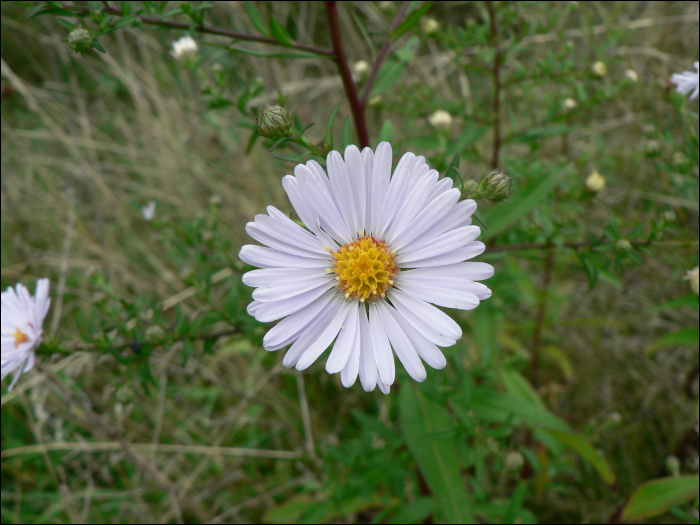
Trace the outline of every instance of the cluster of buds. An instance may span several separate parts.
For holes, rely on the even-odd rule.
[[[91,50],[94,46],[94,38],[91,32],[87,28],[79,27],[72,30],[67,37],[67,42],[70,48],[79,53],[85,53]]]
[[[288,136],[292,127],[292,120],[293,116],[288,113],[284,108],[278,105],[274,105],[263,109],[259,112],[257,117],[258,133],[265,138],[276,139]]]
[[[475,199],[490,200],[492,201],[503,202],[512,196],[512,189],[513,179],[497,169],[490,173],[482,177],[478,184],[473,182],[465,184],[465,197]]]

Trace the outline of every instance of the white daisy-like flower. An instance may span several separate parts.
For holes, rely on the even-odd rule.
[[[21,284],[17,284],[15,289],[9,288],[1,294],[1,379],[4,380],[7,375],[17,370],[17,372],[9,387],[10,391],[17,381],[21,373],[29,371],[33,366],[35,360],[34,351],[42,341],[42,324],[50,306],[49,289],[49,279],[38,279],[35,296],[32,298],[26,287]]]
[[[156,206],[156,202],[153,200],[151,200],[148,205],[141,208],[142,215],[145,221],[150,221],[154,218],[155,214]]]
[[[190,35],[186,35],[173,42],[173,48],[171,51],[171,55],[178,60],[182,60],[196,55],[198,51],[198,46],[195,40]]]
[[[699,91],[699,86],[700,64],[697,60],[694,64],[696,70],[695,72],[689,71],[685,71],[682,73],[677,73],[672,75],[671,80],[672,83],[676,84],[678,93],[684,94],[691,93],[690,98],[692,100],[698,97]]]
[[[349,146],[345,151],[345,159],[335,150],[327,156],[328,175],[315,160],[296,167],[294,173],[283,178],[283,186],[305,229],[272,206],[245,227],[248,234],[266,246],[246,245],[240,250],[240,260],[263,269],[246,272],[242,282],[256,289],[247,311],[262,323],[283,319],[264,336],[264,348],[270,352],[291,345],[283,360],[284,366],[306,369],[335,341],[326,365],[328,373],[340,373],[343,386],[351,387],[359,376],[364,390],[371,391],[377,386],[387,394],[396,377],[392,348],[412,378],[422,382],[427,376],[422,360],[437,370],[446,366],[446,359],[438,347],[451,346],[463,335],[458,324],[434,305],[469,310],[491,296],[491,290],[477,281],[490,278],[495,272],[490,264],[466,261],[484,252],[484,244],[476,241],[481,229],[470,224],[477,205],[472,199],[458,202],[461,194],[449,178],[440,179],[437,171],[429,169],[424,158],[408,152],[402,157],[392,175],[392,147],[384,141],[375,151]]]

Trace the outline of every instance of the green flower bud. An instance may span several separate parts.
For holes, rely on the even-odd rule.
[[[511,187],[513,182],[511,178],[501,171],[495,170],[487,175],[483,176],[481,180],[475,189],[471,191],[469,197],[502,202],[507,200],[512,195],[512,191]]]
[[[625,239],[619,239],[616,243],[616,248],[620,251],[628,251],[632,249],[632,245],[629,240]]]
[[[70,32],[67,38],[68,43],[70,48],[77,52],[85,53],[91,50],[94,46],[94,39],[90,31],[84,28],[80,27]]]
[[[292,126],[292,116],[281,106],[276,105],[267,107],[259,112],[257,121],[259,134],[264,137],[274,139],[281,138],[288,135]]]

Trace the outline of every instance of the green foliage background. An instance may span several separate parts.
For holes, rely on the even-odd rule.
[[[466,2],[412,3],[411,23],[394,32],[392,49],[371,92],[366,114],[372,148],[382,138],[392,141],[396,161],[405,150],[424,155],[430,165],[460,183],[491,172],[495,126],[500,132],[499,167],[514,179],[514,196],[506,203],[484,203],[478,212],[489,249],[479,259],[494,264],[493,297],[471,312],[450,311],[466,334],[447,354],[448,367],[417,385],[401,370],[390,396],[343,388],[338,377],[327,375],[323,358],[303,374],[281,367],[282,352],[267,353],[260,347],[266,328],[244,312],[252,292],[239,281],[245,268],[237,258],[246,223],[270,205],[292,212],[280,181],[304,155],[356,142],[347,101],[340,105],[328,137],[329,119],[345,96],[335,63],[310,52],[296,60],[297,50],[192,33],[201,45],[198,58],[185,65],[168,54],[172,41],[186,33],[139,23],[138,14],[215,26],[273,38],[289,47],[295,42],[331,47],[325,9],[320,2],[122,3],[118,29],[99,37],[100,50],[74,53],[65,41],[76,20],[65,7],[100,8],[100,3],[2,3],[2,167],[1,246],[2,288],[50,276],[53,300],[37,367],[2,397],[2,523],[113,522],[431,522],[558,523],[650,520],[698,524],[698,300],[682,277],[698,263],[698,102],[676,93],[669,75],[689,69],[698,57],[698,2]],[[374,62],[401,6],[400,2],[357,2],[338,6],[348,60]],[[281,144],[271,153],[255,135],[257,110],[278,102],[293,111],[310,148]],[[435,130],[427,120],[439,108],[454,116],[450,130]],[[608,182],[603,192],[590,193],[583,182],[596,169]],[[495,121],[494,59],[501,52],[498,125]],[[155,219],[145,222],[140,208],[156,200]],[[429,17],[441,28],[430,34],[421,29]],[[597,60],[607,64],[602,78],[591,70]],[[355,75],[361,93],[368,76]],[[495,37],[488,9],[498,20]]]

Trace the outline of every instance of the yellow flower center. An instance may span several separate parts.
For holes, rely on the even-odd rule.
[[[336,273],[339,285],[346,298],[358,298],[361,302],[380,297],[384,297],[388,288],[394,284],[393,278],[399,271],[394,255],[395,251],[390,251],[385,242],[376,240],[373,236],[363,236],[352,242],[344,245],[336,252],[331,252],[334,257],[335,265],[334,269],[328,271]]]
[[[16,348],[20,346],[22,344],[30,341],[30,338],[25,334],[18,328],[14,334],[13,335],[15,339],[15,346]]]

